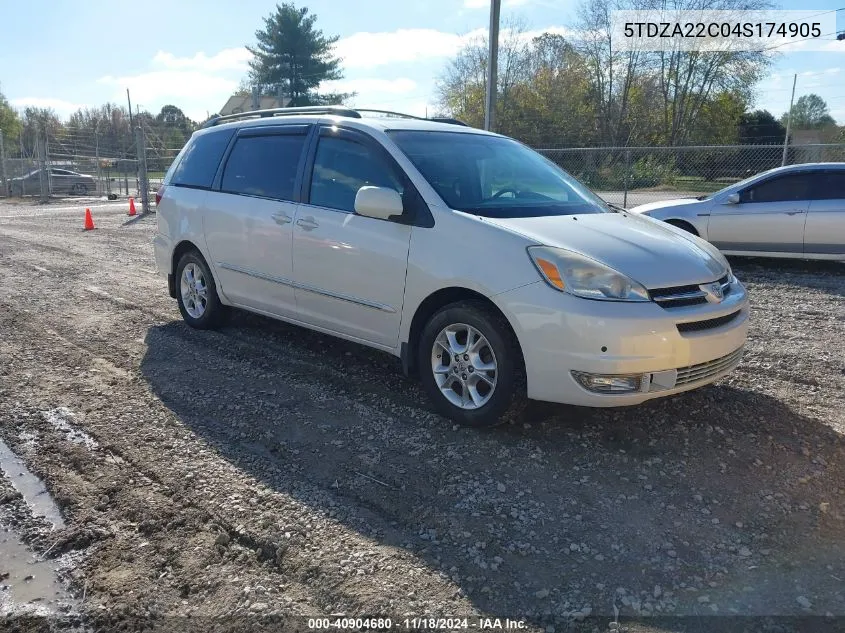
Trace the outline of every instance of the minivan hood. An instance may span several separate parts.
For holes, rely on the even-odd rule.
[[[724,266],[709,250],[707,244],[695,237],[655,220],[625,213],[601,213],[567,216],[551,216],[516,218],[481,218],[486,222],[519,234],[539,244],[570,250],[603,263],[624,274],[650,289],[704,283],[721,278],[727,271]]]

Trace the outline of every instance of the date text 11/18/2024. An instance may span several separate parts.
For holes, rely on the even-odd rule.
[[[426,618],[422,617],[406,618],[395,621],[389,618],[360,618],[340,617],[308,618],[308,628],[312,630],[365,630],[382,631],[394,629],[407,631],[422,630],[441,630],[445,631],[462,630],[520,630],[526,628],[526,621],[506,618],[485,618],[481,617],[467,618]]]

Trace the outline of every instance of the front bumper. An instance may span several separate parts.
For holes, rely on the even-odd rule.
[[[728,373],[738,364],[747,335],[749,309],[746,291],[738,281],[733,283],[728,294],[721,303],[666,309],[652,302],[635,303],[591,301],[553,290],[542,281],[492,297],[512,324],[522,349],[526,367],[528,396],[534,399],[593,407],[627,406],[696,388],[713,382]],[[643,375],[640,391],[627,393],[597,393],[589,390],[576,380],[571,371],[602,375]],[[736,315],[725,324],[698,330],[679,331],[678,324],[725,318]]]

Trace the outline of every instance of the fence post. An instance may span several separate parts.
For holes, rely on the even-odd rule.
[[[95,152],[97,184],[96,195],[101,196],[103,195],[102,188],[102,181],[100,164],[99,151],[99,137],[98,130],[99,120],[95,128]]]
[[[138,171],[140,195],[142,204],[142,213],[150,213],[149,196],[149,189],[146,158],[146,146],[144,132],[142,125],[136,128],[136,141],[138,165]]]
[[[44,138],[40,138],[36,133],[36,143],[38,155],[40,194],[40,198],[43,203],[49,199],[49,183],[46,160],[46,133]]]
[[[2,186],[2,190],[0,190],[0,195],[5,196],[8,190],[7,183],[5,161],[5,156],[3,132],[0,128],[0,186]]]
[[[625,161],[624,182],[623,203],[622,207],[627,209],[627,201],[629,185],[630,167],[630,150],[626,148],[625,153]]]

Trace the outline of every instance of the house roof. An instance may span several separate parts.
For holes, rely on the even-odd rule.
[[[229,98],[224,106],[220,109],[219,113],[221,116],[245,112],[253,110],[252,95],[234,95]],[[281,107],[286,107],[289,103],[291,99],[285,98],[281,98],[282,104],[277,97],[271,96],[263,96],[259,98],[259,105],[258,109],[267,109]]]

